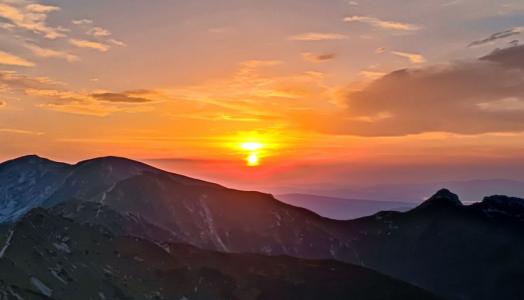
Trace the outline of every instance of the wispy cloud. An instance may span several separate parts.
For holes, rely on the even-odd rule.
[[[394,21],[383,20],[378,18],[367,16],[352,16],[344,18],[344,22],[359,22],[368,24],[374,27],[385,29],[393,30],[406,31],[416,31],[421,29],[421,27],[417,25],[413,24]]]
[[[112,37],[113,36],[112,32],[107,29],[100,26],[95,26],[94,20],[88,19],[82,19],[78,20],[73,20],[72,23],[78,26],[83,29],[85,34],[91,36],[95,41],[90,41],[82,39],[76,39],[72,43],[79,47],[96,49],[104,52],[110,49],[109,44],[111,44],[122,47],[126,46],[125,43]],[[92,44],[97,42],[99,45]],[[103,51],[104,48],[107,48],[107,50]]]
[[[307,32],[309,33],[304,33],[292,36],[288,39],[298,41],[319,41],[338,40],[345,40],[349,37],[343,34],[335,33],[327,33],[311,32]]]
[[[6,20],[18,28],[40,34],[49,39],[54,39],[65,36],[67,29],[60,27],[52,27],[48,25],[46,21],[49,13],[60,10],[60,8],[56,6],[46,5],[34,3],[28,4],[24,1],[5,1],[0,4],[0,17]]]
[[[46,77],[37,77],[25,75],[18,73],[14,71],[0,71],[0,85],[3,89],[12,90],[21,90],[29,88],[41,88],[47,86],[60,86],[64,84]]]
[[[12,54],[2,51],[0,51],[0,65],[23,66],[21,67],[32,67],[36,64],[30,61]]]
[[[491,43],[497,40],[517,35],[520,35],[523,31],[524,33],[524,27],[516,27],[510,29],[491,34],[489,37],[471,42],[468,46],[469,47],[479,46],[482,45]]]
[[[136,90],[120,92],[102,91],[90,91],[70,89],[65,85],[46,77],[36,77],[22,74],[12,71],[0,71],[0,84],[6,92],[12,94],[23,95],[39,102],[36,106],[43,109],[75,114],[95,116],[106,116],[112,113],[119,112],[141,112],[151,110],[152,106],[147,104],[157,103],[164,100],[163,95],[153,90]]]
[[[121,103],[146,103],[154,101],[148,98],[134,95],[132,92],[125,92],[123,93],[97,93],[90,95],[94,98],[98,100],[103,101]],[[144,93],[139,93],[142,94]]]
[[[419,64],[424,63],[427,61],[423,55],[415,53],[414,53],[395,51],[390,52],[395,55],[409,59],[409,61],[415,64]]]
[[[41,47],[33,44],[26,44],[25,47],[31,50],[33,54],[39,57],[48,58],[53,58],[64,59],[68,61],[69,62],[75,62],[81,60],[78,56],[62,51],[52,49],[44,48]]]
[[[84,25],[93,24],[93,20],[87,19],[81,19],[77,20],[74,20],[71,22],[75,25]]]
[[[359,73],[359,74],[367,79],[375,80],[380,78],[387,74],[384,72],[376,71],[364,70]]]
[[[301,54],[301,55],[304,60],[311,63],[321,63],[332,60],[336,58],[336,55],[332,53],[326,54],[322,54],[307,52],[305,52]]]
[[[0,100],[0,108],[6,107],[7,106],[7,102],[2,100]]]
[[[42,135],[45,133],[41,132],[33,131],[20,129],[12,128],[0,128],[0,133],[14,134],[27,135]]]
[[[524,111],[524,100],[516,97],[510,97],[488,102],[477,103],[477,106],[482,110],[490,112],[505,112],[520,111]]]
[[[111,35],[111,32],[106,29],[101,27],[95,26],[87,31],[87,34],[92,36],[99,37],[106,37]]]
[[[110,45],[104,44],[100,42],[87,40],[77,39],[70,39],[69,43],[76,47],[83,48],[87,48],[95,50],[102,52],[106,52],[110,49]]]
[[[123,42],[119,40],[113,39],[109,39],[109,42],[117,46],[124,47],[127,45]]]

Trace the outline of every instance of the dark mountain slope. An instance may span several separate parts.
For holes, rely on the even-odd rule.
[[[362,265],[408,281],[430,290],[440,293],[450,299],[520,299],[524,297],[524,293],[517,282],[524,280],[524,228],[521,220],[507,217],[512,211],[494,211],[490,198],[480,204],[471,206],[463,206],[455,195],[444,189],[415,209],[407,213],[381,213],[374,216],[352,221],[351,226],[357,227],[360,235],[354,236],[356,249],[361,255]],[[524,200],[518,199],[522,205]]]
[[[12,228],[3,247],[0,262],[0,293],[15,293],[23,291],[25,299],[127,299],[283,299],[436,299],[426,292],[366,269],[333,261],[310,261],[287,257],[268,257],[256,255],[224,254],[172,243],[166,250],[142,239],[113,236],[60,217],[54,216],[41,209],[32,211]]]

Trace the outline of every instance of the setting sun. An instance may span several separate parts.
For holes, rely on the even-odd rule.
[[[260,165],[260,154],[261,150],[265,148],[265,145],[263,143],[255,141],[247,141],[249,142],[244,142],[240,143],[239,147],[244,151],[247,152],[246,163],[247,166],[251,167],[255,167]]]
[[[252,167],[259,166],[260,164],[260,162],[259,157],[257,153],[254,152],[250,154],[249,155],[246,159],[246,162],[247,166]]]

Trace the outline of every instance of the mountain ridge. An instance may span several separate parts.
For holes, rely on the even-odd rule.
[[[150,240],[160,245],[174,241],[195,246],[202,249],[232,253],[254,253],[274,256],[285,255],[309,259],[333,259],[369,268],[429,290],[444,298],[453,300],[474,299],[486,300],[501,295],[509,296],[519,292],[519,286],[515,280],[500,281],[508,274],[524,278],[524,239],[523,230],[524,214],[514,208],[524,204],[524,199],[496,196],[486,197],[483,202],[463,206],[456,195],[447,190],[441,190],[414,209],[406,212],[384,212],[352,220],[340,221],[328,219],[307,210],[282,203],[269,194],[234,190],[222,186],[159,170],[148,172],[146,167],[118,159],[95,160],[81,166],[82,170],[66,180],[58,181],[53,200],[63,200],[51,208],[57,216],[66,216],[79,223],[107,228],[111,234],[128,235]],[[43,176],[35,176],[33,180],[11,181],[18,189],[34,191],[45,184],[39,182]],[[0,179],[6,177],[0,169]],[[122,163],[126,166],[111,166]],[[8,187],[0,185],[0,189]]]

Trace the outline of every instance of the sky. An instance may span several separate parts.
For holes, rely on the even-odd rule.
[[[113,155],[142,160],[168,170],[247,189],[271,189],[309,185],[341,186],[498,178],[524,180],[524,45],[524,3],[520,0],[351,1],[343,0],[151,0],[78,0],[56,1],[0,0],[0,161],[33,153],[59,161],[74,162],[93,157]]]

